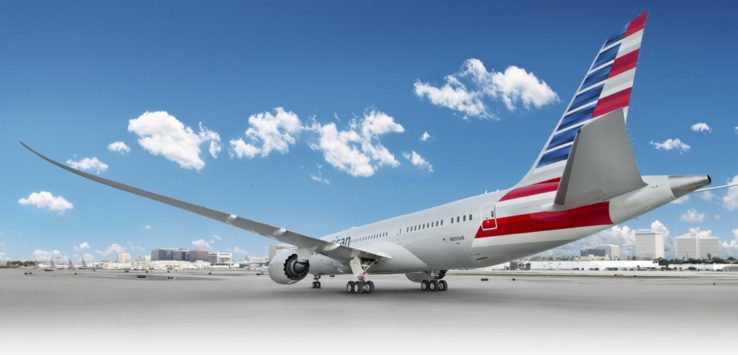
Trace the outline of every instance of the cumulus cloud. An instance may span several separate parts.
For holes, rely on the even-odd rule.
[[[680,216],[680,220],[684,222],[696,223],[700,223],[704,221],[705,214],[698,211],[696,209],[690,208],[684,213]]]
[[[420,139],[424,142],[429,140],[429,139],[433,137],[426,131],[424,131]]]
[[[137,118],[129,120],[128,129],[139,137],[138,142],[145,150],[154,155],[160,155],[186,169],[200,170],[206,165],[201,156],[200,146],[204,143],[209,143],[209,153],[213,158],[217,158],[217,154],[221,149],[221,139],[218,133],[209,130],[200,124],[198,132],[180,122],[177,118],[165,111],[147,112]]]
[[[32,254],[34,260],[47,261],[53,259],[58,259],[63,257],[62,253],[58,250],[50,250],[36,249]]]
[[[53,211],[57,211],[62,215],[66,210],[74,208],[73,204],[65,199],[63,196],[55,196],[51,193],[46,191],[32,192],[28,197],[19,199],[18,203],[22,205],[31,205],[37,208],[46,208]]]
[[[411,153],[403,153],[404,158],[411,162],[411,164],[422,169],[424,169],[430,172],[433,172],[433,168],[431,164],[415,151],[411,151]]]
[[[691,147],[687,144],[683,142],[678,138],[673,139],[669,138],[662,142],[657,142],[651,141],[650,144],[654,146],[658,150],[668,150],[666,151],[674,150],[678,150],[680,153],[689,151]]]
[[[66,160],[66,164],[73,168],[81,170],[90,171],[96,171],[96,173],[104,172],[108,170],[108,165],[101,161],[95,157],[90,158],[85,158],[78,161],[74,161],[70,159]]]
[[[713,130],[711,128],[707,123],[703,122],[700,122],[693,124],[690,129],[694,132],[698,132],[709,133]]]
[[[360,120],[355,119],[350,122],[348,129],[340,131],[333,122],[324,125],[314,122],[310,129],[319,135],[318,142],[310,145],[311,149],[322,152],[326,162],[340,170],[346,172],[355,177],[368,177],[373,175],[377,169],[383,166],[397,167],[399,163],[395,157],[380,141],[381,136],[390,133],[400,133],[404,132],[403,126],[395,122],[393,117],[379,111],[372,110],[365,113]]]
[[[121,154],[126,154],[130,152],[130,148],[128,145],[121,141],[117,141],[110,143],[107,147],[108,151],[115,152]]]
[[[685,195],[681,197],[672,201],[671,204],[681,205],[689,201],[690,199],[690,195]]]
[[[697,195],[700,197],[700,198],[706,201],[710,201],[715,197],[712,191],[708,190],[707,191],[703,191]]]
[[[283,154],[289,152],[289,146],[295,144],[297,136],[303,128],[302,124],[299,118],[295,113],[286,111],[281,107],[276,107],[273,113],[269,112],[265,112],[252,115],[248,118],[249,127],[245,132],[248,144],[244,139],[240,138],[229,141],[231,155],[240,158],[244,157],[253,158],[257,156],[266,157],[273,151]]]
[[[734,186],[727,189],[726,193],[722,200],[724,206],[727,210],[732,211],[738,209],[738,186]],[[728,184],[738,184],[738,175],[734,176]]]
[[[721,257],[738,257],[738,228],[732,229],[733,239],[727,242],[723,241],[721,243]]]
[[[90,249],[90,246],[88,242],[83,242],[78,245],[74,247],[74,250],[78,252],[83,250],[87,250]]]
[[[211,249],[212,247],[211,242],[207,241],[203,239],[200,239],[192,241],[192,245],[197,248],[202,249]]]
[[[95,252],[98,254],[107,257],[113,254],[117,254],[116,255],[120,253],[125,252],[125,248],[120,245],[117,243],[112,243],[109,247],[102,251],[98,250]]]
[[[665,238],[670,236],[670,231],[661,221],[657,220],[655,220],[655,221],[651,223],[651,231],[658,233],[661,233]]]
[[[428,99],[432,104],[448,108],[462,113],[467,117],[488,118],[493,116],[488,110],[488,102],[501,101],[509,111],[515,111],[521,107],[525,109],[539,108],[543,106],[558,101],[558,96],[544,81],[540,80],[531,72],[516,66],[510,66],[500,73],[492,69],[488,71],[483,62],[475,57],[464,62],[459,72],[445,76],[445,84],[440,87],[418,80],[414,84],[415,94],[419,97]]]

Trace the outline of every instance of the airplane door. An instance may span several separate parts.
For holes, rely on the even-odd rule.
[[[497,228],[496,204],[487,204],[482,207],[481,215],[482,225],[482,230],[492,230]]]

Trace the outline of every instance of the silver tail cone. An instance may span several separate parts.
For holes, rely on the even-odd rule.
[[[668,177],[672,193],[677,199],[692,192],[698,189],[711,183],[711,179],[709,175],[693,175],[691,176],[670,176]]]

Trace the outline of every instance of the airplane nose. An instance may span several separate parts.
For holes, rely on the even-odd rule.
[[[668,177],[670,185],[673,194],[677,199],[702,187],[711,183],[711,179],[709,175],[694,175],[692,176],[670,176]]]

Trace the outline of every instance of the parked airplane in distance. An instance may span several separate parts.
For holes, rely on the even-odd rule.
[[[374,284],[368,275],[405,273],[410,281],[419,282],[421,290],[444,291],[449,287],[444,278],[447,270],[486,267],[544,251],[588,236],[628,220],[697,190],[711,182],[708,175],[684,176],[641,176],[635,160],[625,126],[640,47],[647,16],[645,11],[604,42],[565,111],[527,174],[513,188],[471,197],[424,210],[337,232],[319,238],[164,196],[77,170],[50,159],[21,142],[27,149],[56,166],[94,181],[186,210],[297,247],[293,250],[284,250],[270,260],[268,267],[270,277],[279,284],[293,284],[313,274],[313,288],[321,288],[321,275],[352,274],[357,280],[346,283],[346,291],[354,294],[374,292]]]

